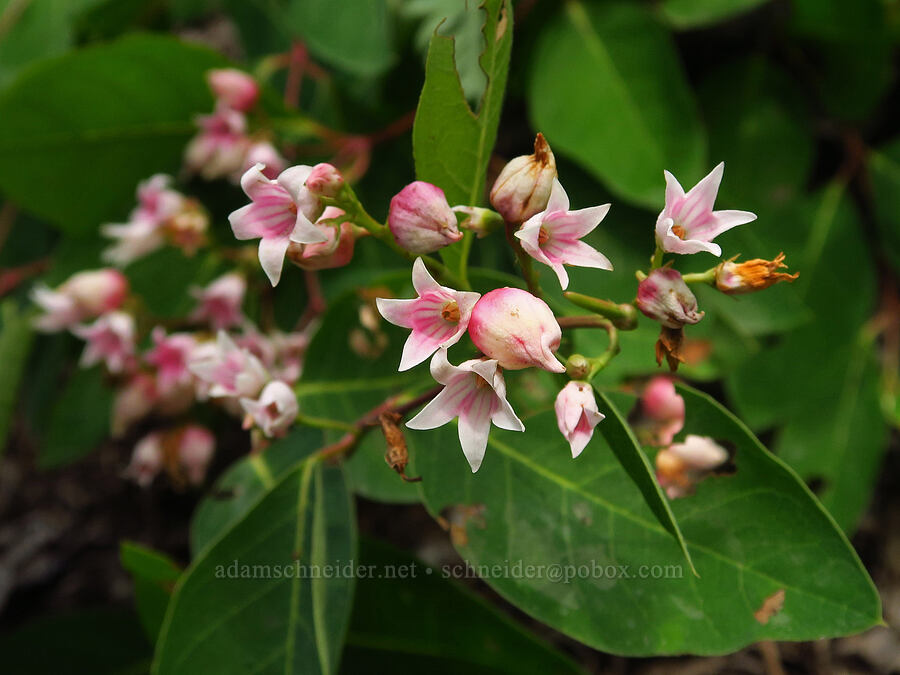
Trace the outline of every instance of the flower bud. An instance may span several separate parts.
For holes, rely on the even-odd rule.
[[[202,426],[194,425],[189,425],[182,430],[178,445],[178,460],[186,475],[189,482],[195,486],[203,483],[209,465],[215,450],[215,438],[211,432]]]
[[[739,294],[752,292],[765,289],[781,281],[793,282],[799,275],[775,271],[781,268],[786,268],[784,253],[780,253],[774,260],[755,259],[739,263],[729,260],[718,265],[715,270],[715,283],[718,290],[727,294]]]
[[[126,475],[142,487],[147,488],[163,468],[164,456],[161,433],[152,432],[140,440],[134,448],[129,466],[126,470]]]
[[[504,223],[501,217],[495,212],[486,208],[470,206],[453,206],[452,211],[457,214],[462,214],[462,218],[458,224],[460,228],[474,232],[479,239],[502,227]]]
[[[683,428],[685,415],[685,401],[677,392],[671,379],[659,376],[652,378],[643,391],[640,400],[638,417],[632,425],[642,443],[646,445],[665,446],[671,444],[676,434]]]
[[[344,185],[344,179],[338,169],[332,165],[327,163],[321,163],[314,166],[306,180],[306,186],[308,190],[316,196],[332,198],[337,196]]]
[[[670,268],[660,268],[652,271],[647,278],[640,282],[637,293],[637,306],[646,316],[659,322],[667,328],[679,328],[686,324],[695,324],[703,318],[704,312],[698,311],[697,300],[684,281],[680,273]]]
[[[541,133],[537,133],[533,154],[516,157],[504,167],[491,189],[490,202],[506,221],[512,223],[520,223],[547,208],[553,182],[557,175],[555,158],[548,144]]]
[[[605,416],[599,412],[591,385],[583,381],[570,381],[559,393],[555,401],[555,410],[559,429],[570,445],[573,458],[577,457],[583,450],[590,440],[596,426]]]
[[[434,185],[421,181],[415,181],[407,186],[391,200],[388,222],[389,227],[398,244],[407,251],[417,254],[425,254],[430,253],[460,240],[463,235],[458,229],[456,216],[450,207],[442,190]]]
[[[468,328],[471,339],[480,350],[490,358],[497,360],[500,366],[513,370],[535,366],[552,372],[565,373],[565,366],[558,361],[553,353],[559,346],[561,338],[561,329],[549,307],[544,302],[527,291],[505,287],[489,292],[475,304]]]
[[[239,111],[246,111],[253,107],[259,95],[259,87],[254,79],[242,71],[235,69],[216,69],[206,72],[207,81],[215,97],[229,107]]]
[[[71,296],[78,306],[84,311],[86,316],[95,316],[116,309],[122,305],[129,288],[128,280],[120,271],[108,268],[98,270],[81,272],[74,275],[62,285],[61,291]]]
[[[353,256],[356,237],[353,224],[345,221],[338,226],[321,223],[326,220],[340,217],[345,214],[343,210],[329,206],[325,210],[316,225],[328,239],[324,242],[308,244],[291,242],[287,251],[287,258],[301,269],[312,270],[330,269],[344,266],[349,263]]]
[[[698,483],[711,472],[725,463],[729,457],[728,452],[711,438],[694,435],[688,435],[683,443],[675,443],[658,453],[656,459],[657,479],[670,498],[678,498],[690,495]]]

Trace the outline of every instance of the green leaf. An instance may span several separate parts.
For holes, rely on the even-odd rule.
[[[674,538],[663,528],[606,444],[596,440],[574,461],[551,413],[528,418],[524,435],[493,429],[487,454],[479,472],[472,475],[460,453],[452,426],[410,435],[426,507],[434,516],[443,513],[465,531],[465,542],[456,546],[465,558],[494,589],[525,612],[576,639],[601,650],[630,655],[727,653],[761,640],[804,640],[858,632],[881,622],[878,594],[845,537],[795,474],[761,446],[744,425],[709,397],[682,387],[686,405],[686,433],[704,434],[735,445],[736,474],[703,480],[694,495],[671,504],[700,577],[693,577]],[[753,616],[765,600],[782,588],[785,593],[784,608],[763,626]],[[503,566],[533,565],[532,574],[504,573]],[[628,578],[608,566],[627,566]]]
[[[70,232],[87,233],[105,222],[124,218],[133,205],[137,182],[157,172],[177,173],[186,142],[195,131],[193,116],[212,109],[212,99],[203,79],[206,70],[223,65],[223,59],[209,50],[162,36],[138,35],[86,49],[41,64],[28,71],[0,96],[0,187],[13,202]]]
[[[512,11],[508,0],[486,0],[482,4],[485,14],[484,35],[484,51],[480,60],[487,82],[477,114],[468,105],[461,85],[454,58],[455,44],[452,38],[436,34],[432,38],[426,63],[425,81],[417,109],[413,131],[413,144],[417,178],[442,187],[451,204],[479,205],[483,202],[487,167],[496,137],[507,76],[512,42]]]
[[[333,673],[336,669],[351,608],[353,576],[325,572],[325,565],[351,565],[355,555],[356,538],[352,504],[340,470],[309,459],[290,472],[257,502],[238,523],[205,549],[181,577],[171,601],[159,639],[152,672],[158,674],[213,672],[223,675],[252,672],[307,673]]]
[[[574,663],[528,632],[478,595],[449,580],[452,570],[447,566],[440,569],[429,567],[406,554],[373,540],[361,540],[360,557],[362,566],[379,576],[362,576],[357,583],[352,618],[342,661],[342,672],[466,673],[475,675],[502,673],[576,673],[580,671]],[[385,621],[385,607],[390,607],[390,621]],[[423,612],[423,608],[442,608],[439,612]]]
[[[535,52],[529,88],[530,115],[534,126],[545,134],[554,151],[571,157],[605,184],[617,196],[655,209],[662,204],[664,193],[663,169],[670,169],[684,185],[691,185],[710,170],[706,165],[706,141],[695,104],[670,37],[648,9],[638,3],[615,2],[584,5],[576,0],[565,4],[565,8],[542,31]]]
[[[213,279],[218,263],[214,256],[200,253],[189,257],[175,247],[165,247],[133,262],[125,270],[130,282],[132,291],[141,297],[149,311],[154,315],[160,317],[177,317],[186,315],[197,302],[189,293],[190,286],[202,286]]]
[[[664,0],[658,7],[662,15],[675,29],[683,30],[704,27],[717,22],[734,18],[766,3],[769,0]]]
[[[895,139],[886,146],[869,154],[869,167],[874,196],[876,220],[881,236],[880,241],[881,249],[898,272],[900,272],[900,139]]]
[[[175,582],[181,574],[181,569],[169,557],[144,546],[133,542],[123,541],[120,545],[120,558],[122,565],[133,576],[137,612],[145,632],[150,641],[155,643],[161,627]]]
[[[150,647],[133,612],[105,608],[73,611],[37,619],[0,638],[0,660],[3,664],[4,671],[18,675],[58,675],[62,673],[90,673],[94,675],[122,675],[127,672],[144,673],[149,663]]]
[[[87,370],[78,369],[69,379],[62,393],[53,406],[38,457],[38,465],[42,468],[57,468],[78,460],[93,451],[108,434],[110,414],[113,396],[111,391],[104,383],[102,371],[98,366]]]
[[[198,505],[192,517],[190,535],[192,556],[196,558],[207,546],[236,524],[259,499],[261,495],[273,488],[286,472],[323,445],[322,434],[319,430],[306,427],[296,428],[286,437],[276,441],[261,453],[252,454],[235,463],[217,480],[213,489]]]
[[[0,455],[4,451],[13,416],[19,399],[17,395],[31,348],[34,336],[31,323],[33,315],[31,311],[19,309],[15,300],[9,299],[0,304],[0,363],[4,364],[0,372]]]
[[[291,0],[286,12],[287,28],[295,32],[316,56],[347,72],[361,76],[370,77],[381,73],[391,66],[395,58],[392,42],[392,30],[386,0],[343,0],[338,12],[332,0]]]
[[[659,524],[676,540],[692,572],[696,574],[692,559],[679,526],[673,514],[668,501],[655,477],[655,471],[643,451],[634,434],[622,415],[609,398],[601,392],[598,392],[598,409],[606,417],[600,431],[622,468],[637,487]]]

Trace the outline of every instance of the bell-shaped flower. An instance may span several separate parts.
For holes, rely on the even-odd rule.
[[[405,371],[423,362],[438,349],[456,344],[465,332],[469,324],[473,308],[480,298],[478,293],[453,290],[438,284],[430,274],[421,258],[417,258],[413,265],[412,282],[418,297],[411,299],[376,299],[377,308],[383,317],[391,323],[412,330],[404,346],[399,369]]]
[[[613,266],[605,256],[580,239],[596,228],[608,212],[611,205],[607,204],[573,211],[569,210],[570,203],[567,195],[558,179],[554,177],[547,208],[528,219],[515,234],[526,253],[538,261],[551,267],[558,277],[561,287],[565,290],[568,285],[568,276],[565,265],[611,270]]]
[[[582,381],[570,381],[559,393],[555,401],[555,411],[559,430],[569,443],[573,458],[578,457],[591,439],[595,428],[605,417],[598,409],[593,390],[589,383]]]
[[[234,172],[230,178],[231,182],[238,183],[245,172],[258,164],[264,164],[262,172],[268,179],[274,179],[289,166],[287,161],[269,141],[255,141],[249,147],[244,157],[242,165],[239,170]]]
[[[238,69],[214,69],[206,72],[206,78],[211,90],[218,101],[229,107],[239,111],[246,111],[253,107],[259,96],[259,86],[251,76]]]
[[[181,430],[177,448],[179,463],[187,477],[189,483],[196,485],[202,484],[215,451],[215,437],[209,430],[201,426],[193,424],[187,426]]]
[[[446,348],[441,347],[431,361],[431,373],[435,380],[444,385],[444,389],[413,418],[407,422],[406,427],[418,430],[435,429],[458,417],[458,434],[462,449],[473,471],[477,471],[481,464],[486,450],[491,423],[503,429],[514,431],[524,431],[524,426],[517,416],[506,398],[506,387],[502,372],[495,359],[475,359],[466,361],[457,366],[449,364]]]
[[[191,295],[198,300],[198,304],[190,316],[192,321],[208,323],[213,329],[218,330],[231,327],[240,324],[243,320],[242,306],[246,289],[246,281],[242,275],[231,272],[219,277],[207,286],[203,288],[194,287],[190,291]]]
[[[184,162],[188,171],[200,174],[204,179],[209,180],[228,176],[242,167],[251,142],[246,133],[246,120],[243,114],[220,101],[212,114],[198,116],[195,121],[200,130],[188,144],[185,151]]]
[[[235,211],[228,218],[235,236],[238,240],[260,239],[258,260],[274,287],[280,279],[286,252],[291,242],[306,243],[322,242],[327,239],[313,223],[321,214],[322,206],[317,198],[303,186],[311,168],[307,166],[294,166],[283,171],[276,180],[270,180],[262,173],[263,165],[257,164],[246,172],[241,179],[241,186],[252,203]]]
[[[106,268],[76,273],[54,290],[38,284],[32,291],[31,298],[45,313],[35,320],[35,327],[44,332],[53,332],[69,328],[84,320],[118,308],[124,301],[129,289],[128,281],[122,273],[117,270]]]
[[[354,231],[354,225],[346,220],[337,225],[332,224],[340,219],[346,213],[342,210],[333,206],[326,207],[316,225],[326,238],[325,242],[306,244],[291,242],[286,255],[290,261],[302,269],[311,270],[331,269],[348,265],[353,256],[357,236]]]
[[[678,271],[665,267],[653,270],[647,277],[639,283],[636,302],[638,309],[648,317],[657,321],[667,328],[677,329],[687,324],[697,324],[703,317],[705,312],[699,311],[696,298],[687,285]]]
[[[119,311],[115,311],[103,315],[91,324],[72,327],[73,334],[85,340],[87,344],[79,362],[82,367],[88,367],[103,362],[111,373],[122,373],[134,365],[135,339],[135,321],[129,314]]]
[[[677,392],[673,382],[669,377],[658,376],[651,379],[642,392],[632,426],[643,445],[666,446],[672,443],[674,436],[684,427],[685,413],[685,401]]]
[[[561,341],[561,329],[552,311],[545,302],[528,292],[521,289],[505,287],[491,291],[478,300],[473,310],[469,326],[470,337],[477,347],[490,358],[497,360],[501,367],[512,370],[535,367],[558,373],[565,372],[565,366],[553,355]]]
[[[140,440],[134,447],[129,465],[124,474],[143,488],[148,487],[164,467],[163,435],[159,432],[151,432]]]
[[[240,399],[240,403],[247,414],[251,423],[255,423],[267,437],[278,437],[283,435],[296,419],[299,411],[296,395],[289,385],[281,381],[275,380],[266,385],[258,399],[244,397]]]
[[[722,248],[712,240],[718,235],[737,226],[756,220],[756,215],[748,211],[730,210],[712,211],[724,170],[724,162],[721,162],[686,194],[677,179],[668,171],[664,172],[666,183],[665,206],[657,218],[656,231],[657,242],[663,251],[679,254],[690,254],[705,251],[720,257]]]
[[[188,369],[199,379],[208,385],[208,396],[213,397],[255,397],[269,379],[269,375],[260,360],[246,349],[238,346],[226,332],[219,331],[216,342],[198,346],[192,354]]]
[[[167,395],[180,386],[188,384],[192,381],[192,376],[188,366],[192,353],[196,347],[196,341],[193,335],[186,333],[177,333],[167,336],[164,328],[157,326],[152,332],[154,347],[144,356],[147,362],[156,368],[157,374],[157,390],[160,395]]]
[[[656,470],[658,482],[665,490],[669,498],[680,498],[692,494],[697,484],[729,459],[729,452],[717,443],[712,438],[688,434],[683,443],[676,443],[660,451],[656,457]]]

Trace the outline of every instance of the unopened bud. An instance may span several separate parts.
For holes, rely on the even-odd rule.
[[[680,273],[670,268],[660,268],[652,271],[647,278],[639,283],[637,295],[637,306],[646,316],[659,322],[667,328],[679,328],[686,324],[695,324],[703,318],[704,312],[698,311],[697,300],[684,281]]]
[[[343,216],[345,212],[339,208],[328,206],[317,223],[317,226],[327,238],[325,242],[306,244],[291,242],[287,251],[287,256],[290,261],[302,269],[311,270],[331,269],[347,265],[353,257],[356,237],[353,224],[346,221],[337,226],[322,223],[325,221]]]
[[[490,202],[506,221],[512,223],[519,223],[544,210],[547,206],[554,179],[557,175],[555,158],[543,135],[538,133],[535,141],[533,154],[516,157],[504,167],[491,189]]]
[[[215,97],[233,109],[241,111],[246,111],[253,107],[259,95],[259,86],[251,76],[237,69],[215,69],[207,72],[207,81]]]
[[[797,272],[793,274],[776,271],[787,266],[784,262],[784,253],[779,253],[774,260],[755,259],[739,263],[730,260],[722,263],[715,268],[715,283],[718,290],[727,294],[739,294],[752,292],[765,289],[781,281],[793,282],[798,276]]]
[[[552,353],[560,346],[561,329],[549,307],[544,302],[527,291],[507,287],[493,290],[485,295],[475,304],[469,324],[469,334],[476,346],[489,358],[496,359],[501,367],[513,370],[535,366],[552,372],[565,373],[565,368]]]
[[[391,200],[388,222],[390,230],[398,244],[407,251],[417,254],[428,254],[460,240],[463,235],[458,229],[456,216],[450,207],[442,190],[428,182],[416,181],[407,186]]]
[[[582,380],[587,378],[591,368],[590,363],[587,358],[580,354],[573,354],[567,359],[566,368],[566,373],[569,378],[573,380]]]
[[[332,165],[327,163],[320,163],[313,167],[312,170],[306,180],[306,186],[308,190],[316,196],[332,198],[337,196],[344,185],[344,179],[338,169]]]
[[[474,232],[478,238],[483,238],[495,230],[501,228],[504,222],[501,216],[494,211],[486,208],[469,206],[455,206],[451,209],[458,215],[462,216],[458,223],[460,228]]]

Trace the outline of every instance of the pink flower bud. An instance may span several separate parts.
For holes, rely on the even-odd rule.
[[[327,197],[332,198],[337,196],[344,184],[344,179],[340,172],[333,165],[326,163],[321,163],[314,166],[307,179],[306,184],[307,189],[315,195],[321,197]]]
[[[660,268],[652,271],[647,278],[640,282],[637,293],[637,306],[646,316],[660,322],[664,327],[676,329],[686,324],[696,324],[703,318],[704,312],[698,311],[697,300],[684,281],[680,273],[670,268]]]
[[[352,223],[346,221],[337,226],[323,223],[323,221],[344,216],[344,211],[336,207],[328,206],[325,210],[316,225],[327,239],[323,242],[308,244],[293,242],[289,245],[287,252],[288,259],[300,268],[307,270],[315,270],[335,268],[344,266],[349,263],[353,256],[356,238]]]
[[[235,110],[246,111],[253,107],[259,95],[259,87],[255,80],[247,74],[237,69],[215,69],[207,72],[206,77],[211,90],[217,99]]]
[[[239,184],[242,176],[245,172],[258,164],[263,164],[262,174],[267,178],[273,180],[289,166],[287,161],[269,141],[258,141],[252,143],[246,153],[241,169],[232,174],[231,181]]]
[[[163,468],[164,456],[161,433],[153,432],[142,438],[134,448],[129,465],[125,474],[142,487],[147,488]]]
[[[40,330],[50,332],[69,328],[82,321],[116,309],[121,306],[128,292],[129,284],[124,275],[117,270],[106,268],[104,269],[80,272],[74,275],[53,291],[43,286],[36,287],[32,294],[33,301],[45,310],[45,314],[38,318],[35,323]]]
[[[553,181],[557,174],[555,158],[543,135],[539,133],[535,139],[534,154],[516,157],[504,167],[491,189],[490,202],[508,223],[520,223],[546,209],[550,197]]]
[[[549,307],[543,301],[524,290],[506,287],[494,290],[483,296],[475,305],[468,328],[471,339],[480,350],[489,357],[497,360],[501,367],[513,370],[535,366],[552,372],[565,373],[565,368],[552,353],[560,346],[561,329]]]
[[[606,417],[599,413],[592,386],[588,383],[581,381],[570,381],[559,393],[555,402],[555,410],[559,429],[570,445],[573,458],[578,457],[592,437],[595,426]]]
[[[215,450],[215,437],[210,431],[203,427],[196,425],[189,425],[182,430],[178,446],[178,459],[185,472],[190,483],[196,485],[202,484],[206,475],[207,470]]]
[[[391,231],[398,244],[411,253],[420,254],[430,253],[460,240],[463,235],[458,229],[456,216],[450,207],[442,190],[428,182],[416,181],[407,186],[391,200],[388,222]]]
[[[643,444],[657,446],[666,446],[672,443],[675,435],[683,428],[685,416],[685,406],[683,398],[677,393],[673,382],[668,377],[653,377],[645,388],[640,398],[639,415],[633,426]]]
[[[240,402],[248,416],[249,421],[256,424],[267,437],[282,437],[294,422],[299,412],[296,396],[290,386],[281,381],[276,380],[267,384],[258,399],[241,398]]]

